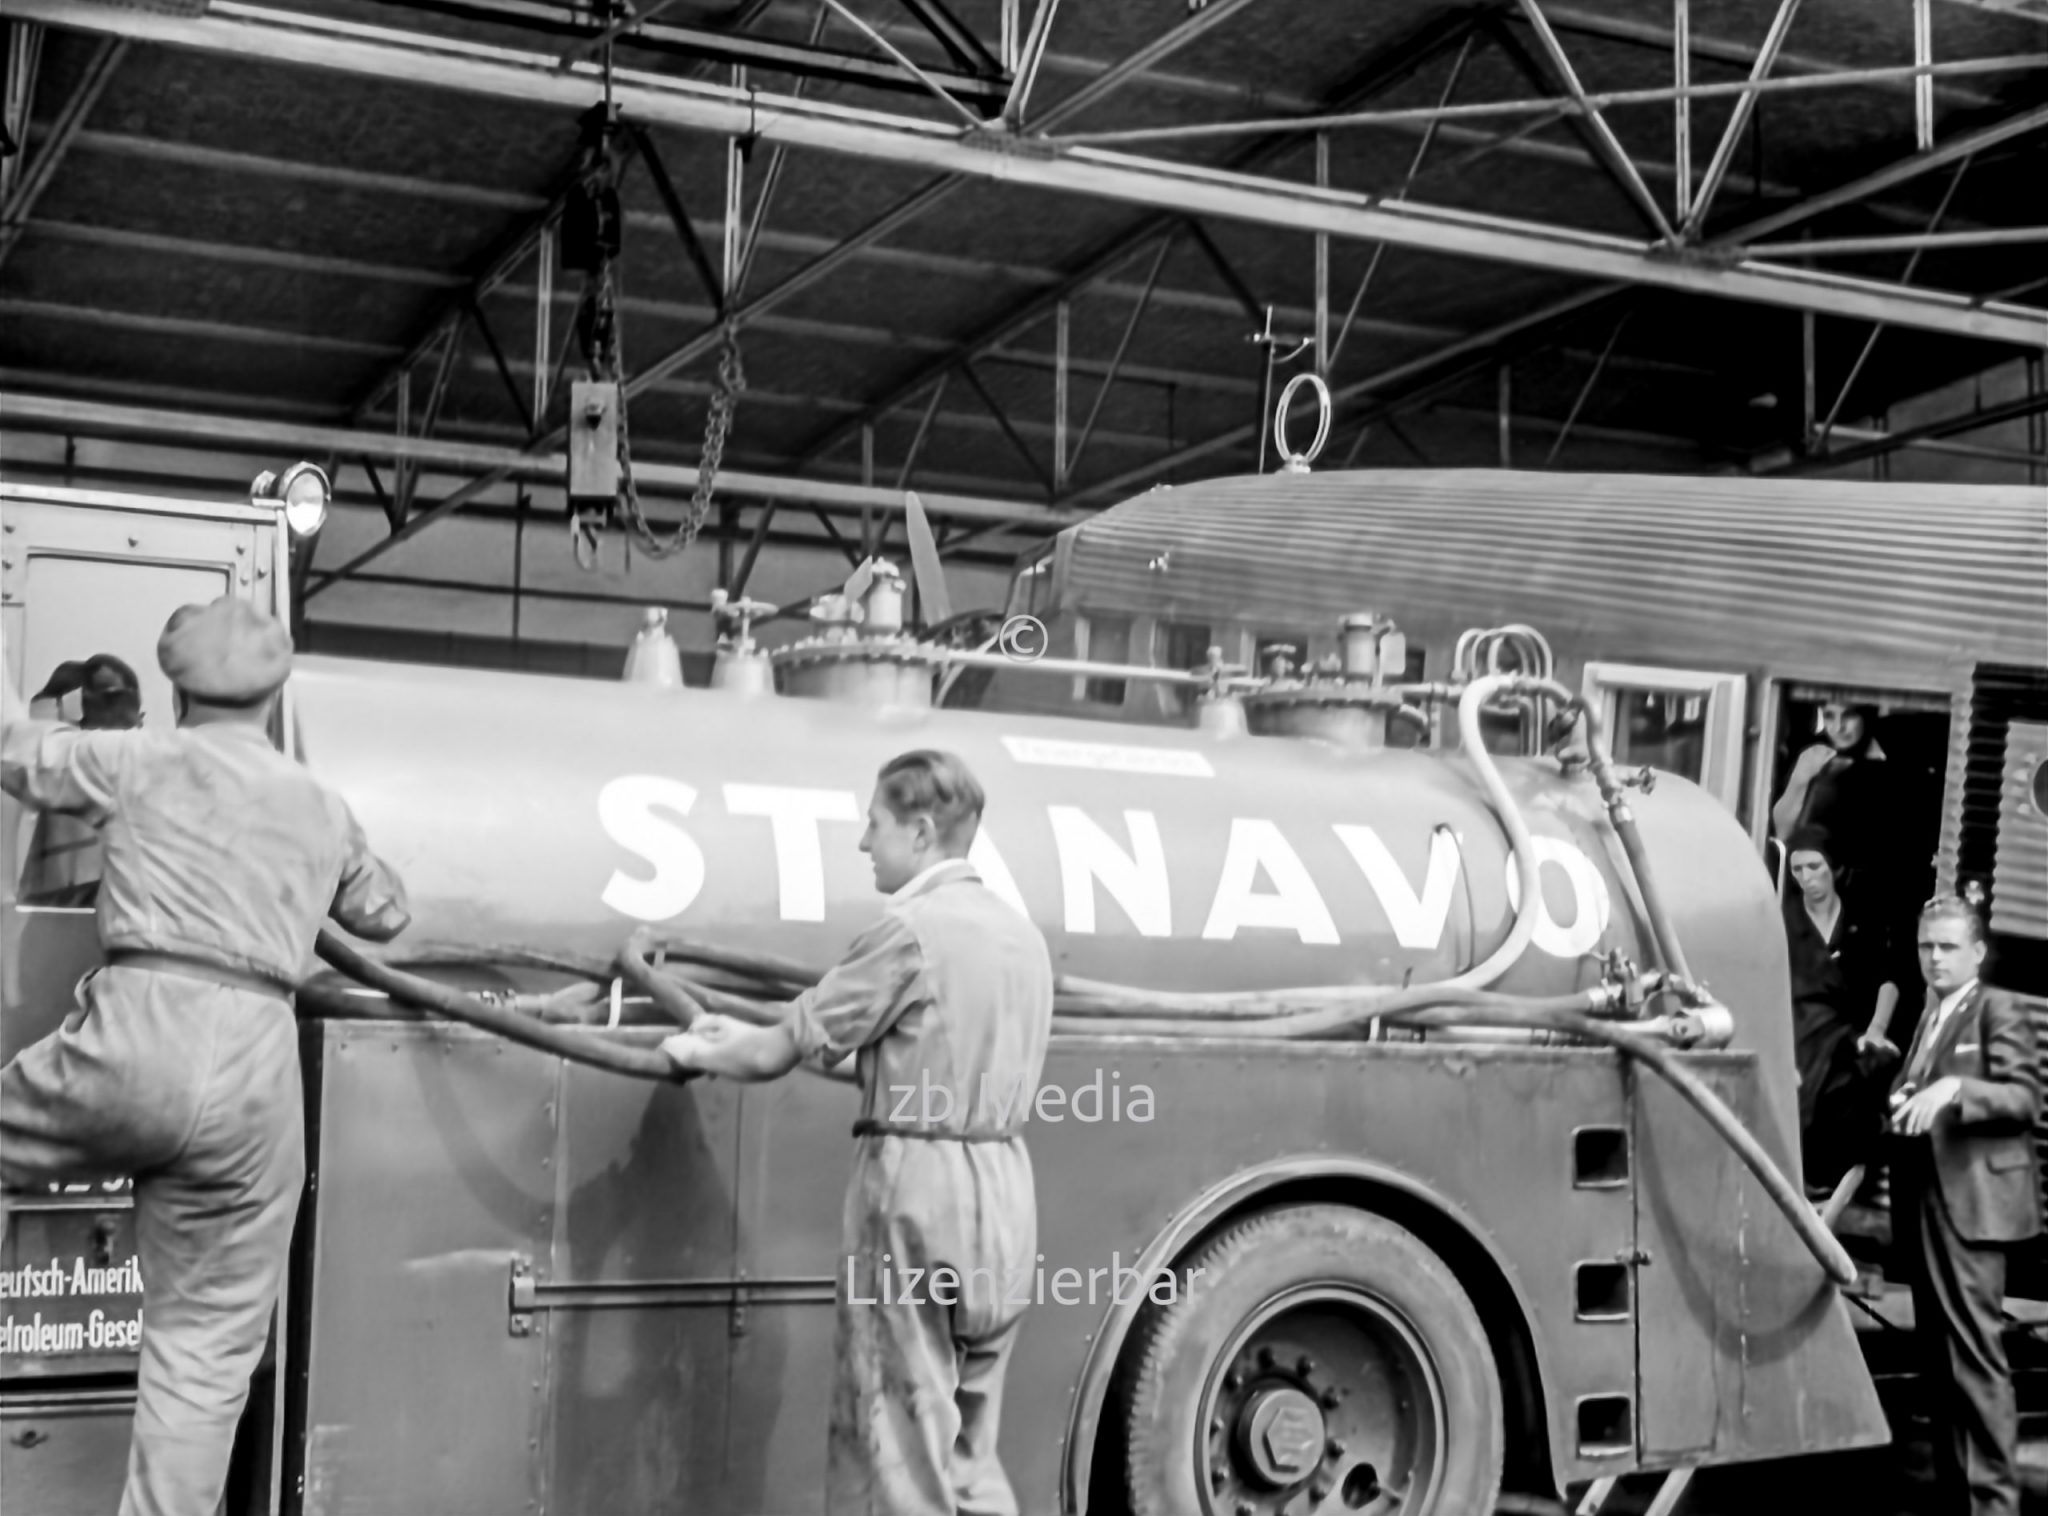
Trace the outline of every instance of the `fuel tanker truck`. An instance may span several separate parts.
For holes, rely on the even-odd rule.
[[[277,739],[342,795],[410,888],[414,925],[378,956],[331,933],[301,995],[310,1171],[275,1348],[245,1422],[231,1509],[367,1516],[803,1512],[821,1509],[834,1296],[854,1287],[839,1235],[856,1093],[842,1076],[749,1085],[673,1076],[654,1045],[698,1005],[763,1019],[831,964],[881,906],[856,845],[877,768],[907,748],[959,753],[990,797],[972,859],[989,886],[1043,929],[1059,978],[1055,1039],[1037,1087],[886,1091],[901,1121],[967,1102],[1024,1118],[1041,1208],[1039,1266],[1001,1286],[1031,1305],[1009,1375],[1001,1451],[1026,1513],[1267,1516],[1549,1510],[1564,1486],[1627,1473],[1872,1446],[1888,1431],[1837,1287],[1854,1273],[1799,1192],[1786,958],[1771,877],[1728,811],[1682,777],[1614,769],[1592,714],[1513,655],[1528,630],[1476,631],[1449,679],[1404,685],[1396,632],[1375,619],[1317,690],[1212,668],[1178,675],[1040,659],[1037,677],[1181,680],[1201,709],[1185,728],[942,706],[943,683],[993,658],[901,627],[893,574],[873,565],[822,608],[816,635],[767,654],[736,626],[711,689],[301,658]],[[61,660],[112,650],[142,673],[151,717],[168,711],[147,650],[174,605],[228,591],[282,610],[293,533],[281,502],[209,504],[5,485],[5,645],[29,691]],[[0,1475],[22,1511],[111,1510],[133,1383],[132,1232],[117,1183],[12,1197]],[[28,898],[36,821],[7,812],[6,1052],[57,1023],[94,952],[90,912]],[[1480,723],[1518,722],[1532,756],[1492,756]],[[1435,726],[1430,748],[1397,747],[1388,730]]]

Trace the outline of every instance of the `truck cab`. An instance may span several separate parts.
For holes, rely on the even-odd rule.
[[[64,665],[108,653],[132,670],[139,686],[139,725],[173,725],[172,691],[155,657],[157,637],[176,608],[233,594],[281,617],[288,616],[292,540],[281,501],[191,501],[0,482],[0,605],[9,675],[38,713],[76,722],[85,714],[75,693],[36,700]],[[8,1226],[0,1250],[0,1481],[11,1509],[46,1516],[103,1516],[120,1502],[135,1393],[141,1295],[130,1180],[110,1179],[7,1193]],[[93,902],[98,874],[97,834],[66,817],[34,813],[0,796],[0,1063],[55,1029],[75,1005],[75,985],[101,961]],[[276,1510],[277,1362],[271,1354],[257,1373],[226,1507],[235,1516]]]

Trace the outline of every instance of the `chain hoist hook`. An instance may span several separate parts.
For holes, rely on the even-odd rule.
[[[599,544],[596,530],[587,517],[579,513],[572,513],[569,523],[572,555],[580,570],[590,571],[597,567]]]

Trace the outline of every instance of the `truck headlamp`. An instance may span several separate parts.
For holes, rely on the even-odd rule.
[[[330,482],[321,467],[308,462],[300,462],[289,467],[280,474],[266,471],[253,482],[251,493],[254,500],[282,503],[287,528],[295,538],[307,538],[319,531],[325,520],[332,493]]]

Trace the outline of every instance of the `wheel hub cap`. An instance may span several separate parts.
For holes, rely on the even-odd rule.
[[[1248,1398],[1238,1417],[1239,1452],[1245,1464],[1270,1486],[1277,1488],[1294,1484],[1316,1469],[1323,1456],[1325,1437],[1324,1421],[1320,1408],[1307,1394],[1289,1385],[1264,1388]]]

